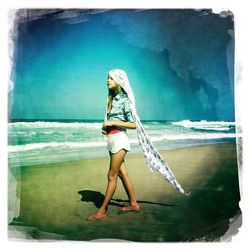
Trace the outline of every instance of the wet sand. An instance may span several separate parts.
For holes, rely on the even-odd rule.
[[[165,151],[161,151],[162,156],[166,159],[177,179],[187,192],[191,192],[191,196],[184,196],[171,187],[158,173],[151,173],[145,163],[143,155],[130,153],[126,157],[126,165],[130,176],[134,184],[136,195],[141,208],[141,212],[121,212],[120,208],[128,202],[123,186],[119,179],[117,189],[110,203],[107,217],[99,221],[89,222],[85,220],[97,210],[101,203],[106,189],[107,181],[106,177],[109,164],[109,158],[94,159],[37,166],[15,168],[10,170],[10,175],[16,179],[17,200],[21,202],[16,213],[9,226],[9,237],[13,238],[65,240],[80,240],[85,241],[103,239],[115,239],[140,242],[172,242],[195,241],[219,241],[227,231],[233,218],[240,215],[239,203],[240,197],[239,190],[236,145],[232,142],[222,144],[215,144]]]

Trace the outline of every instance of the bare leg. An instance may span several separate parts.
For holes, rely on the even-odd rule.
[[[97,220],[102,218],[105,216],[106,216],[108,204],[112,197],[116,189],[117,183],[117,179],[120,168],[126,154],[126,151],[124,150],[120,150],[118,153],[114,154],[110,154],[110,166],[108,174],[108,183],[106,191],[104,200],[101,207],[100,207],[96,213],[88,218],[89,221]]]
[[[133,185],[131,180],[127,173],[126,167],[125,166],[125,162],[123,162],[120,168],[119,175],[120,178],[122,182],[126,192],[129,199],[129,206],[126,206],[121,209],[121,210],[126,211],[136,210],[136,211],[140,210],[140,208],[138,204],[136,199]]]

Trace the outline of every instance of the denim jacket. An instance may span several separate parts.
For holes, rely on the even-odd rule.
[[[124,92],[119,92],[113,99],[112,104],[112,108],[110,112],[107,111],[106,116],[107,120],[114,121],[133,122],[134,122],[134,117],[133,119],[132,113],[130,107],[129,100],[127,96]]]

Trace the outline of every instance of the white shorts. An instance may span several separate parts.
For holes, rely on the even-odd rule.
[[[120,132],[108,135],[107,136],[107,147],[108,151],[112,153],[116,153],[120,151],[122,149],[126,149],[124,150],[130,151],[131,150],[130,145],[129,139],[127,133],[123,131]]]

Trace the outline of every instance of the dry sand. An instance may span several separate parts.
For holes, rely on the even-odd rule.
[[[175,190],[157,173],[152,173],[148,170],[142,154],[128,153],[125,162],[130,176],[134,184],[136,195],[141,208],[141,212],[121,212],[119,208],[128,202],[123,186],[119,179],[117,189],[110,203],[107,217],[99,221],[93,222],[85,221],[89,216],[95,212],[100,205],[106,189],[107,181],[106,177],[109,164],[109,158],[95,159],[28,167],[15,168],[10,170],[17,181],[17,198],[20,198],[20,206],[19,215],[13,218],[9,226],[10,231],[9,238],[19,238],[36,239],[78,240],[115,239],[143,242],[168,242],[191,241],[219,241],[229,228],[230,219],[240,215],[239,203],[240,197],[239,190],[236,145],[232,143],[224,143],[179,149],[167,151],[161,151],[162,156],[166,159],[177,179],[187,192],[191,192],[190,196],[184,196]]]

